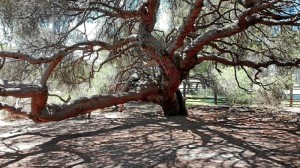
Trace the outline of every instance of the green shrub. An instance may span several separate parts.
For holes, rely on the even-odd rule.
[[[234,72],[234,68],[233,67],[230,67],[222,69],[222,74],[217,73],[219,72],[213,71],[215,84],[217,87],[218,93],[220,93],[226,97],[228,102],[230,105],[241,104],[250,104],[253,102],[252,99],[252,95],[244,90],[238,87],[238,84],[235,78]],[[246,74],[241,70],[237,70],[237,75],[238,81],[241,87],[249,89],[251,89],[251,82],[248,78]]]
[[[266,77],[262,79],[262,82],[265,83],[272,81],[274,81],[275,82],[270,85],[266,86],[265,88],[261,87],[257,88],[255,93],[254,98],[255,104],[265,104],[275,106],[280,105],[283,100],[286,99],[286,94],[285,96],[284,89],[289,85],[288,83],[289,81],[288,76],[274,76],[272,77]]]

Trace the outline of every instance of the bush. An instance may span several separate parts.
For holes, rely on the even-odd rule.
[[[279,77],[265,77],[262,82],[265,83],[267,83],[267,81],[274,81],[276,82],[271,85],[267,86],[265,89],[261,87],[256,90],[254,98],[256,104],[265,104],[275,106],[281,105],[281,103],[285,98],[286,100],[286,94],[285,96],[284,90],[288,84],[285,82],[289,81],[286,76],[281,76]]]
[[[289,73],[280,72],[275,75],[262,77],[259,81],[263,84],[271,84],[264,87],[253,84],[251,80],[248,77],[243,70],[237,70],[237,76],[240,86],[253,91],[251,93],[244,90],[238,87],[238,84],[235,78],[234,72],[234,68],[230,67],[222,69],[222,73],[221,75],[214,71],[213,71],[215,83],[216,83],[219,93],[221,93],[227,98],[230,105],[241,104],[265,104],[274,106],[281,105],[281,101],[285,99],[286,97],[284,93],[284,89],[285,89],[291,85],[291,78]]]
[[[214,80],[217,87],[218,92],[222,94],[227,98],[228,102],[228,104],[232,105],[239,104],[252,104],[252,95],[244,90],[238,87],[238,84],[235,78],[234,72],[234,68],[232,67],[228,67],[230,68],[226,68],[222,69],[222,74],[220,75],[217,71],[213,71]],[[237,75],[240,86],[244,88],[251,89],[251,82],[248,78],[244,71],[238,70],[237,71]]]

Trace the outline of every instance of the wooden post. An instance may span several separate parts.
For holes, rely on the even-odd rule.
[[[184,80],[183,85],[183,97],[186,98],[186,82]]]
[[[199,81],[198,83],[197,81],[195,90],[198,91]]]
[[[294,106],[293,105],[293,85],[290,89],[290,107]]]
[[[217,101],[218,99],[216,86],[215,85],[213,90],[214,94],[214,104],[217,105]]]

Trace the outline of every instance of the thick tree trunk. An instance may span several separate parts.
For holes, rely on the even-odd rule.
[[[180,90],[177,90],[173,97],[171,97],[165,98],[161,104],[163,111],[165,116],[173,116],[188,115],[188,113],[185,105],[185,101],[182,95]]]

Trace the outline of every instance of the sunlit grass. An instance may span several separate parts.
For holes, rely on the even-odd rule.
[[[204,105],[211,106],[215,105],[214,102],[213,96],[201,97],[200,97],[196,95],[187,95],[187,98],[186,103],[188,107],[193,106]],[[218,101],[218,105],[222,105],[226,104],[226,101],[220,101],[220,99],[225,100],[225,97],[221,96],[219,96],[218,99],[219,99]]]

